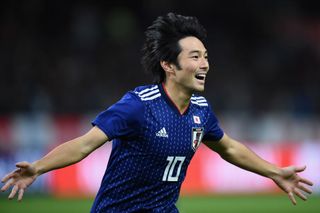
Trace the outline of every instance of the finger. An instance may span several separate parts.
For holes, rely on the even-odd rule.
[[[301,192],[297,189],[294,189],[294,193],[303,200],[306,201],[307,199],[307,197]]]
[[[8,181],[1,189],[2,192],[6,191],[8,189],[13,185],[13,181]]]
[[[11,178],[18,172],[21,170],[19,169],[17,169],[12,172],[6,175],[6,176],[2,178],[1,182],[4,183],[6,182]]]
[[[304,178],[301,178],[300,181],[301,182],[306,184],[310,186],[314,185],[312,184],[314,183]]]
[[[9,196],[8,197],[10,200],[14,198],[15,195],[19,189],[17,185],[15,185],[12,190]]]
[[[301,172],[305,170],[306,168],[305,164],[304,166],[296,167],[295,168],[295,172]]]
[[[11,178],[9,177],[11,174],[12,173],[5,175],[1,180],[2,183],[4,183],[9,179]]]
[[[29,163],[25,161],[21,162],[16,163],[16,167],[21,168],[26,168],[30,166],[30,163]]]
[[[289,192],[288,194],[289,198],[293,204],[294,205],[296,205],[296,201],[294,196],[292,192]]]
[[[312,194],[312,190],[308,188],[303,185],[299,184],[297,187],[303,191],[309,194]]]
[[[24,191],[24,190],[22,187],[19,191],[18,196],[18,201],[21,201],[23,197]]]

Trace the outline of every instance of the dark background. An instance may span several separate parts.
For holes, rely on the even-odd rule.
[[[46,1],[42,0],[20,1],[6,1],[0,2],[0,114],[7,114],[31,112],[70,113],[85,113],[102,110],[116,101],[127,91],[141,84],[149,84],[153,81],[150,74],[143,72],[140,62],[141,50],[144,39],[144,31],[156,17],[172,11],[184,15],[197,16],[208,32],[207,46],[211,68],[204,95],[212,102],[216,112],[248,112],[254,114],[282,112],[295,117],[300,116],[307,117],[320,116],[320,9],[318,1],[279,0],[259,1],[207,1],[203,0],[191,1],[175,0],[147,1]]]
[[[171,12],[198,17],[208,32],[207,48],[209,52],[210,70],[206,83],[205,97],[211,102],[223,130],[233,138],[249,144],[253,148],[261,147],[259,154],[265,159],[283,166],[294,164],[308,166],[304,177],[309,178],[318,186],[319,182],[320,106],[320,12],[320,1],[304,0],[234,0],[209,1],[202,0],[190,1],[182,0],[100,1],[24,0],[1,0],[0,5],[0,178],[13,169],[16,162],[27,160],[31,162],[40,158],[57,145],[85,133],[91,127],[90,122],[98,113],[117,101],[128,91],[139,85],[152,83],[151,75],[143,71],[140,61],[145,29],[159,16]],[[39,178],[28,191],[52,195],[56,188],[49,175]],[[262,183],[252,183],[245,189],[249,177],[225,172],[230,170],[221,169],[226,176],[246,180],[242,186],[245,192]],[[41,200],[30,204],[32,209],[41,211],[39,203],[47,204]],[[109,155],[103,150],[100,165],[104,167],[105,161]],[[26,212],[25,205],[14,202],[12,204],[22,211]],[[54,207],[66,208],[55,204],[45,208],[57,212]],[[95,172],[88,175],[94,174],[97,187],[101,181]],[[0,202],[5,200],[9,193],[1,193]],[[8,206],[9,212],[15,212],[13,206]],[[231,187],[229,192],[240,193]],[[314,187],[314,192],[319,193],[319,187]],[[92,162],[87,168],[96,168]],[[248,205],[252,210],[252,202],[248,201]],[[5,209],[9,202],[0,207]],[[206,160],[211,158],[204,156]]]

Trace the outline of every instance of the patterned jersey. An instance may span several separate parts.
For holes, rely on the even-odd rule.
[[[202,140],[220,141],[224,133],[220,128],[217,120],[208,102],[204,97],[193,95],[189,105],[185,112],[181,114],[178,109],[168,96],[162,84],[139,87],[125,94],[122,99],[98,115],[92,123],[102,130],[112,142],[112,149],[108,165],[102,180],[100,188],[94,202],[91,212],[178,212],[175,204],[178,198],[181,185],[186,175],[187,168],[194,154]]]

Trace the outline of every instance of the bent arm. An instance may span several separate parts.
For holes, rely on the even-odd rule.
[[[225,160],[232,164],[237,166],[241,168],[258,174],[266,177],[271,178],[276,175],[280,174],[280,168],[275,165],[268,162],[263,159],[256,154],[246,146],[224,134],[223,138],[218,142],[204,142],[209,148],[216,152]]]
[[[82,136],[66,142],[60,145],[55,148],[45,156],[39,160],[32,163],[34,168],[37,175],[38,176],[42,174],[52,170],[62,168],[71,165],[80,161],[87,156],[96,149],[102,145],[107,141],[108,141],[108,137],[97,127],[93,127],[91,130]]]

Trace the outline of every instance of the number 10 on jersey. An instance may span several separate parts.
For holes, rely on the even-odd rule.
[[[164,171],[164,172],[163,176],[162,181],[167,181],[174,182],[178,181],[178,180],[181,170],[182,165],[185,159],[185,156],[168,156],[167,159],[168,163]],[[176,169],[176,173],[174,175],[174,172]],[[178,166],[177,164],[178,162]]]

